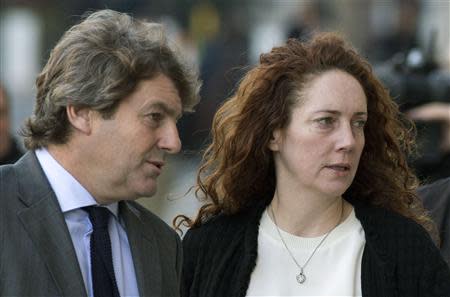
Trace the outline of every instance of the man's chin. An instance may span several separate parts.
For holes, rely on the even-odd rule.
[[[136,178],[134,180],[130,179],[128,180],[132,181],[128,183],[127,186],[128,193],[131,193],[130,198],[124,198],[124,200],[135,200],[141,198],[151,197],[155,195],[157,191],[157,183],[156,179],[152,178],[141,179],[139,182]]]
[[[137,200],[143,198],[148,198],[154,196],[156,193],[156,187],[152,188],[154,189],[136,189],[130,193],[127,197],[122,197],[121,201],[122,200],[126,201],[130,201]]]
[[[143,193],[143,197],[149,197],[154,196],[157,192],[157,185],[156,180],[153,180],[151,184],[152,185],[146,185],[143,190],[142,195]]]
[[[154,189],[146,189],[138,192],[139,197],[142,198],[147,198],[151,197],[155,195],[157,191],[156,187],[152,188]]]

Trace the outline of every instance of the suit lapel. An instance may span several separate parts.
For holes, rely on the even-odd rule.
[[[139,212],[126,202],[120,202],[120,215],[124,222],[133,258],[137,282],[141,296],[162,296],[162,290],[161,285],[162,283],[162,275],[159,251],[158,245],[155,237],[155,233],[151,224],[146,224],[139,215]]]
[[[51,275],[60,291],[62,296],[86,296],[84,283],[70,235],[56,197],[49,184],[40,166],[34,153],[29,152],[24,157],[17,165],[18,175],[20,177],[19,184],[20,198],[26,206],[26,207],[18,212],[18,216],[33,242],[34,247],[46,265]]]

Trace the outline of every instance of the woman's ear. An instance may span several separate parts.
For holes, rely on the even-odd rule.
[[[84,134],[90,134],[92,129],[92,110],[86,107],[78,107],[70,104],[66,106],[66,113],[69,121],[75,130],[77,130]]]
[[[281,130],[279,129],[275,129],[272,134],[272,136],[269,142],[268,146],[271,151],[278,151],[280,150],[281,134]]]

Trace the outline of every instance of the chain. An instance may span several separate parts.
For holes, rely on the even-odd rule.
[[[281,234],[280,230],[278,226],[273,208],[273,204],[270,205],[270,209],[275,225],[278,234],[285,248],[288,252],[290,256],[300,271],[299,275],[297,276],[297,280],[299,283],[303,283],[306,279],[306,278],[303,272],[305,267],[306,267],[311,259],[319,248],[329,235],[339,224],[342,219],[343,215],[343,210],[344,206],[342,201],[341,214],[339,220],[335,226],[324,236],[303,265],[300,265],[287,245]]]

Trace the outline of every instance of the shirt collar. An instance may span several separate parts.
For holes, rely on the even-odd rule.
[[[57,198],[59,204],[63,213],[84,207],[94,205],[99,205],[92,195],[50,154],[46,148],[40,148],[35,151],[38,160]],[[118,203],[117,202],[106,205],[102,205],[110,210],[117,219],[118,215]]]

